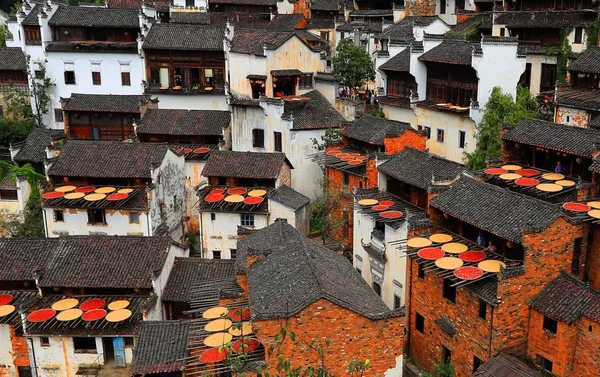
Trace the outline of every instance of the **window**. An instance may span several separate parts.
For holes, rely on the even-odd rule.
[[[260,148],[264,148],[264,130],[260,129],[253,129],[252,132],[252,139],[253,147]]]
[[[555,89],[556,80],[557,72],[557,64],[542,64],[541,75],[540,91],[550,91]]]
[[[583,28],[581,27],[576,27],[575,30],[574,43],[579,44],[583,43],[582,42],[583,32]]]
[[[479,308],[478,312],[479,318],[484,319],[486,319],[487,309],[487,304],[483,300],[479,300]]]
[[[442,363],[449,364],[451,363],[452,353],[449,349],[444,346],[442,346]]]
[[[236,259],[237,253],[237,249],[230,249],[230,258],[232,259]]]
[[[254,225],[254,215],[250,214],[242,214],[241,217],[241,225],[244,226],[248,226],[253,227]]]
[[[375,292],[378,296],[381,296],[381,287],[379,283],[373,282],[372,285],[372,287]]]
[[[424,333],[424,317],[418,313],[416,313],[415,324],[416,330],[420,332],[420,333]]]
[[[63,117],[63,113],[62,109],[58,108],[59,109],[54,109],[54,113],[55,121],[58,122],[62,122],[64,121]]]
[[[130,68],[130,64],[128,63],[120,63],[121,79],[122,86],[131,86]]]
[[[65,84],[68,85],[75,85],[76,83],[74,65],[74,63],[65,63],[64,68],[64,76]]]
[[[124,337],[124,344],[125,348],[133,348],[134,346],[134,338],[132,337]]]
[[[418,278],[420,279],[424,279],[425,275],[425,271],[424,266],[423,264],[418,264]]]
[[[282,133],[280,132],[274,132],[274,150],[277,152],[282,152]]]
[[[87,213],[88,215],[88,223],[91,224],[106,224],[105,211],[102,209],[88,209]]]
[[[64,222],[64,212],[61,210],[54,210],[54,221],[57,222]]]
[[[572,263],[571,268],[571,273],[575,275],[579,275],[581,258],[582,252],[582,246],[583,238],[581,237],[574,240],[574,247]]]
[[[50,342],[48,337],[40,337],[40,343],[41,347],[48,347],[50,346]]]
[[[443,284],[443,297],[454,303],[456,302],[456,287],[451,285],[454,283],[449,279],[444,279]]]
[[[473,359],[473,368],[472,372],[475,373],[479,367],[483,364],[483,361],[476,356],[474,356]]]
[[[40,70],[36,70],[35,69],[34,74],[35,79],[39,79],[40,80],[44,79],[44,75],[42,71]]]
[[[139,213],[137,212],[129,212],[129,223],[139,224]]]
[[[101,78],[100,67],[100,63],[91,63],[92,75],[92,81],[93,85],[101,85]]]
[[[210,215],[211,219],[211,221],[215,221],[216,219],[216,215],[215,213],[211,213]]]
[[[426,126],[424,128],[426,135],[427,139],[429,140],[431,136],[431,128]]]
[[[215,249],[212,253],[213,255],[213,259],[221,259],[221,251],[217,251]]]
[[[312,89],[313,87],[313,74],[311,73],[307,74],[303,74],[301,77],[300,75],[300,81],[299,85],[300,89]]]
[[[0,199],[3,200],[18,200],[18,195],[17,190],[9,189],[5,190],[0,190]]]
[[[545,358],[538,354],[537,356],[536,354],[536,364],[538,365],[544,370],[548,372],[552,372],[553,362]]]
[[[165,215],[166,217],[165,207],[164,203],[160,203],[159,206],[160,217],[162,222],[165,222]]]
[[[502,37],[506,36],[506,28],[500,28],[500,36]]]
[[[0,105],[0,116],[4,116],[4,109],[2,105]]]
[[[437,142],[442,143],[444,142],[444,130],[440,129],[437,129]]]
[[[73,337],[73,342],[75,353],[97,353],[96,343],[96,339],[93,337]]]
[[[395,295],[394,296],[394,309],[399,309],[401,306],[401,298],[399,296]]]
[[[349,174],[345,172],[342,172],[342,182],[344,186],[348,186],[349,184]]]
[[[520,78],[519,83],[520,84],[525,87],[528,88],[530,87],[531,78],[532,64],[530,63],[526,63],[526,68]]]
[[[558,321],[555,320],[546,316],[544,316],[543,323],[543,329],[548,332],[554,335],[557,333]]]
[[[320,35],[321,39],[325,40],[326,41],[330,40],[329,39],[329,31],[320,31]]]
[[[466,132],[464,131],[459,131],[459,148],[464,149],[465,147]]]

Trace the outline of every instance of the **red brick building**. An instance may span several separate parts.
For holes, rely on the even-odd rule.
[[[409,357],[427,370],[443,361],[451,361],[456,369],[458,377],[469,376],[484,362],[505,349],[522,356],[526,354],[530,313],[528,302],[556,277],[560,269],[574,272],[582,277],[587,247],[588,224],[571,224],[563,217],[559,206],[467,177],[462,177],[430,201],[430,217],[437,231],[451,234],[454,241],[466,245],[470,251],[482,250],[475,242],[480,233],[495,245],[497,251],[484,250],[486,259],[502,261],[506,266],[495,273],[485,272],[477,281],[460,280],[449,270],[440,268],[430,260],[422,259],[414,249],[407,249],[410,257],[409,316]]]

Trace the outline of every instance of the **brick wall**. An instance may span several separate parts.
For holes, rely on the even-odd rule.
[[[426,150],[426,135],[412,130],[408,130],[401,135],[397,137],[390,138],[388,137],[384,138],[384,147],[386,155],[392,155],[401,152],[406,146],[411,147],[418,150]]]
[[[592,242],[590,242],[587,254],[585,272],[591,287],[595,289],[600,289],[600,268],[597,267],[600,266],[600,228],[596,226],[593,226],[591,231],[592,233]]]
[[[543,323],[544,315],[532,309],[530,318],[527,356],[533,360],[539,355],[553,362],[552,373],[557,376],[567,376],[572,367],[571,362],[571,350],[576,346],[577,329],[576,325],[570,325],[565,322],[559,322],[556,335],[543,329]]]
[[[586,377],[597,377],[600,369],[600,324],[582,316],[577,323],[577,345],[576,350],[572,364],[573,367],[571,376]]]
[[[281,327],[286,326],[288,331],[293,331],[296,335],[296,345],[288,339],[282,347],[281,351],[294,367],[302,365],[307,366],[311,365],[317,366],[318,355],[303,342],[309,343],[313,340],[327,340],[331,342],[325,353],[326,364],[332,375],[341,376],[347,375],[346,371],[349,364],[352,360],[371,360],[371,365],[366,375],[374,377],[383,377],[386,370],[396,366],[396,357],[401,356],[402,352],[404,327],[404,318],[392,318],[380,320],[371,320],[354,312],[323,299],[320,299],[292,317],[286,325],[286,320],[258,320],[253,322],[254,333],[268,351],[269,345],[274,343],[274,336],[279,332]],[[277,362],[275,355],[267,355],[267,371],[271,373]]]
[[[484,361],[489,358],[491,306],[487,305],[486,320],[479,318],[479,299],[464,288],[457,288],[455,304],[443,297],[443,278],[435,272],[427,271],[423,280],[417,277],[418,265],[414,260],[410,260],[410,273],[411,277],[409,313],[410,317],[410,328],[409,357],[425,370],[431,372],[434,365],[439,364],[442,360],[442,345],[452,351],[451,359],[456,371],[456,377],[467,377],[472,375],[474,356]],[[444,332],[439,325],[433,322],[443,314],[454,322],[457,332],[452,336]],[[416,326],[416,312],[424,317],[424,333],[417,331]]]
[[[409,0],[405,2],[406,16],[435,16],[435,0]]]

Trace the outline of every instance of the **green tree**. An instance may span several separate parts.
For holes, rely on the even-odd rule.
[[[30,95],[33,102],[32,104],[34,121],[37,127],[44,127],[43,120],[44,115],[48,113],[50,97],[49,90],[54,84],[52,80],[47,75],[46,61],[40,61],[35,63],[39,69],[34,72],[28,69],[28,77],[30,85]],[[27,67],[30,67],[31,56],[27,56]]]
[[[356,88],[361,86],[364,82],[375,78],[375,72],[371,58],[368,54],[362,47],[355,45],[351,39],[342,39],[338,44],[335,55],[332,60],[333,68],[334,72],[342,78],[342,85]]]
[[[485,107],[483,118],[478,126],[476,136],[477,142],[475,150],[471,153],[465,153],[464,159],[468,169],[475,170],[485,168],[487,159],[500,157],[501,151],[501,143],[500,134],[501,128],[505,125],[512,125],[516,124],[526,117],[537,117],[536,102],[530,95],[528,89],[518,85],[516,102],[511,95],[503,93],[499,87],[493,88],[490,98]]]
[[[5,26],[1,25],[0,26],[0,47],[5,47],[6,45],[6,39],[7,29]]]
[[[451,363],[440,363],[442,364],[437,364],[433,366],[433,373],[431,374],[427,373],[423,373],[423,377],[455,377],[456,375],[455,369]]]
[[[340,142],[340,128],[327,128],[324,135],[322,135],[320,141],[316,138],[311,138],[312,144],[313,144],[313,148],[319,151],[323,151],[328,143],[336,142]]]

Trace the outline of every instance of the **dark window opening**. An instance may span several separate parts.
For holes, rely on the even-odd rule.
[[[556,335],[558,326],[558,321],[553,319],[546,316],[544,316],[543,323],[543,329],[548,332],[552,334]]]
[[[210,215],[211,219],[211,221],[215,221],[216,219],[216,215],[215,213],[211,213]]]
[[[307,74],[303,74],[301,77],[300,75],[300,81],[299,85],[301,89],[312,89],[313,87],[313,74],[311,73]]]
[[[474,356],[473,359],[473,368],[472,372],[475,373],[479,367],[483,364],[483,361],[476,356]]]
[[[232,259],[236,259],[237,255],[237,249],[230,249],[230,258]]]
[[[399,309],[401,306],[401,298],[399,296],[395,295],[394,296],[394,309]]]
[[[261,79],[262,80],[250,80],[250,84],[252,91],[252,98],[255,99],[259,99],[260,97],[265,95],[265,80]]]
[[[557,74],[557,64],[542,64],[541,74],[541,78],[540,91],[543,92],[548,91],[552,91],[555,89]]]
[[[449,279],[444,279],[443,284],[443,297],[454,303],[456,302],[456,286],[453,286],[453,282]]]
[[[349,184],[349,174],[345,172],[342,172],[342,182],[344,186],[348,186]]]
[[[440,129],[437,129],[437,142],[442,143],[444,142],[444,130]]]
[[[49,337],[40,337],[40,343],[41,347],[49,347],[50,345]]]
[[[121,76],[122,86],[131,86],[131,81],[130,72],[121,72]]]
[[[372,285],[372,287],[375,292],[378,296],[381,296],[381,286],[377,282],[373,282]]]
[[[249,214],[242,214],[241,217],[241,226],[247,226],[252,227],[255,225],[254,216],[255,215]]]
[[[583,32],[583,28],[581,27],[576,27],[575,30],[574,43],[579,44],[583,43],[582,42]]]
[[[74,85],[76,84],[75,77],[75,72],[73,71],[65,71],[64,74],[65,85]]]
[[[212,253],[213,255],[213,259],[221,259],[221,251],[217,251],[215,249]]]
[[[105,211],[102,209],[88,209],[87,213],[88,215],[88,223],[91,224],[106,224],[106,220]]]
[[[442,346],[442,363],[446,364],[450,364],[451,362],[452,355],[452,351],[447,348],[444,346]]]
[[[139,212],[129,212],[129,222],[131,223],[138,224],[139,222]]]
[[[124,337],[124,344],[125,348],[133,348],[134,346],[134,338],[132,337]]]
[[[54,218],[55,222],[64,222],[64,212],[61,210],[54,210]]]
[[[260,148],[264,148],[264,130],[262,129],[253,129],[252,132],[252,137],[253,147]]]
[[[73,342],[75,353],[97,353],[96,343],[96,339],[93,337],[73,337]]]
[[[521,85],[524,87],[528,88],[530,87],[531,77],[532,64],[530,63],[526,63],[526,68],[520,78],[519,83]]]
[[[101,73],[99,72],[92,72],[92,79],[93,85],[101,85]]]
[[[479,318],[484,319],[486,319],[487,309],[487,304],[483,300],[479,300],[479,308],[478,312]]]
[[[428,140],[431,138],[431,128],[426,126],[424,127],[426,135],[426,136]]]
[[[418,313],[416,313],[415,324],[416,330],[420,332],[420,333],[424,333],[424,317]]]
[[[56,123],[57,122],[62,122],[64,121],[63,117],[63,113],[62,109],[54,109],[54,114]]]
[[[583,238],[581,237],[576,239],[575,238],[574,245],[573,257],[572,261],[571,270],[572,274],[577,275],[575,276],[579,275],[580,268],[580,264],[582,253],[582,246]]]
[[[552,372],[553,362],[545,358],[538,354],[536,357],[536,364],[542,368],[544,370],[548,372]]]
[[[0,190],[0,199],[3,200],[18,200],[18,194],[17,190]]]
[[[423,279],[425,278],[425,272],[424,265],[422,264],[418,264],[418,278]]]
[[[463,149],[465,148],[466,136],[466,132],[464,131],[459,131],[459,148]]]
[[[280,132],[274,132],[274,150],[277,152],[282,152],[282,133]]]

